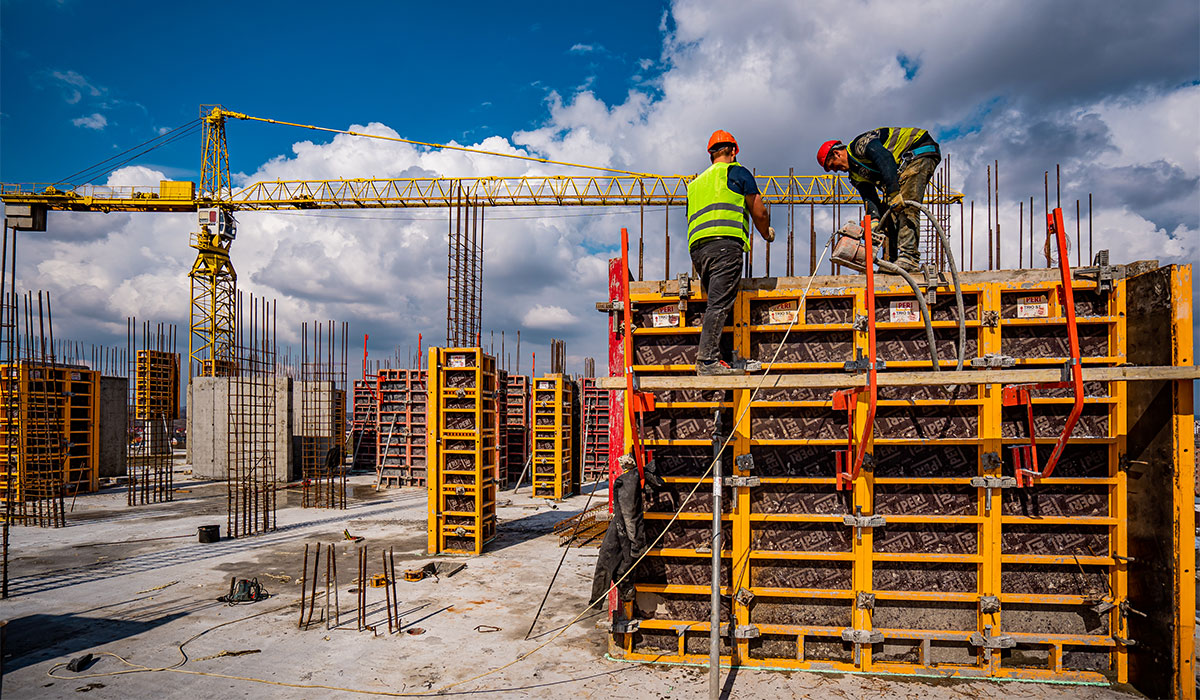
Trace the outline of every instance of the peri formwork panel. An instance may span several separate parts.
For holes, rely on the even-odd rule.
[[[97,416],[99,389],[99,373],[85,368],[30,362],[0,366],[0,380],[8,385],[1,394],[6,397],[19,397],[17,404],[0,406],[0,500],[12,500],[15,504],[30,499],[55,498],[74,493],[95,491],[99,486]],[[13,515],[17,520],[21,517],[19,506]]]
[[[377,462],[376,451],[377,447],[378,403],[376,392],[377,377],[353,381],[350,443],[352,467],[358,469],[375,469]]]
[[[510,483],[518,479],[530,458],[530,406],[531,394],[529,377],[521,375],[509,375],[507,384],[505,414],[505,439],[508,456],[508,470],[504,481]]]
[[[611,390],[598,388],[595,378],[583,378],[581,382],[581,438],[580,460],[582,471],[581,480],[582,484],[591,484],[600,479],[607,479],[609,472],[609,445]]]
[[[579,492],[580,475],[577,462],[578,439],[576,435],[577,388],[574,381],[562,374],[549,374],[534,380],[532,408],[533,424],[533,456],[532,465],[533,481],[532,496],[560,500]]]
[[[428,551],[432,554],[479,554],[496,533],[496,471],[497,373],[494,359],[479,348],[430,348],[428,377],[429,459],[430,470],[427,481],[429,514],[428,523]]]
[[[851,424],[860,435],[867,431],[863,411],[834,410],[828,389],[657,391],[655,409],[641,418],[641,437],[668,481],[685,493],[700,483],[694,500],[646,558],[626,614],[639,619],[638,632],[613,635],[613,650],[632,660],[707,663],[710,506],[713,416],[719,410],[732,434],[722,463],[747,485],[725,489],[722,625],[742,633],[723,635],[722,661],[746,666],[1101,682],[1130,680],[1130,596],[1127,384],[1123,382],[1090,382],[1081,415],[1054,474],[1030,488],[985,488],[971,480],[1013,476],[1012,448],[1031,441],[1026,413],[1002,406],[1000,384],[949,387],[881,388],[868,451],[874,459],[847,490],[837,490],[833,451],[846,448]],[[867,348],[867,300],[861,276],[817,277],[807,298],[802,298],[807,278],[745,279],[722,338],[723,348],[773,365],[772,373],[836,373]],[[1008,354],[1016,367],[1063,366],[1068,354],[1057,270],[963,274],[966,359]],[[642,376],[692,373],[704,303],[703,291],[681,298],[673,281],[631,283],[633,370]],[[1083,365],[1102,367],[1128,363],[1127,278],[1122,267],[1108,292],[1100,293],[1096,281],[1076,278],[1073,283]],[[897,277],[876,276],[877,350],[888,371],[923,370],[931,365],[924,330],[911,292]],[[1033,428],[1043,462],[1061,433],[1072,402],[1069,390],[1033,391]],[[941,368],[954,369],[958,337],[953,293],[943,285],[931,307]],[[669,506],[649,505],[647,531],[657,536],[671,516]],[[1190,307],[1189,288],[1176,284],[1171,308]],[[882,516],[873,526],[854,527],[859,514]],[[1177,453],[1191,494],[1192,465]],[[1191,364],[1177,352],[1160,364]]]
[[[381,485],[425,486],[427,467],[427,405],[428,395],[425,369],[380,369],[377,379],[376,467]]]

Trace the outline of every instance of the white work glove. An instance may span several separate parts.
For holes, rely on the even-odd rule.
[[[767,242],[773,242],[775,238],[775,232],[774,228],[769,226],[768,229],[767,235],[764,237]]]

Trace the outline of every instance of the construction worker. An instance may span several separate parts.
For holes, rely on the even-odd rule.
[[[882,223],[882,229],[888,236],[888,259],[909,272],[918,271],[920,261],[918,212],[912,207],[899,208],[885,223],[881,220],[884,208],[891,209],[902,201],[922,203],[926,187],[941,160],[939,146],[925,129],[907,127],[881,127],[857,136],[848,146],[834,139],[822,144],[817,153],[818,163],[827,171],[850,172],[850,182],[860,193],[867,211],[874,221]]]
[[[697,374],[704,375],[740,374],[762,368],[758,361],[733,358],[729,363],[720,358],[720,339],[727,316],[735,300],[743,263],[743,251],[750,251],[749,224],[751,218],[758,231],[767,242],[774,241],[774,231],[752,173],[734,160],[739,150],[736,139],[726,131],[716,130],[710,137],[708,145],[711,166],[688,184],[688,241],[690,256],[707,296],[707,304],[702,323],[697,360]]]

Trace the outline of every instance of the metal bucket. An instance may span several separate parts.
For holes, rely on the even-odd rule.
[[[220,541],[220,525],[207,525],[198,527],[198,541],[201,543],[212,543]]]

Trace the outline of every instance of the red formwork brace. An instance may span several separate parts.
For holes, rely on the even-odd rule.
[[[610,414],[608,443],[609,485],[609,512],[612,512],[612,495],[616,478],[620,475],[619,458],[623,455],[625,435],[624,411],[626,402],[624,392],[620,391],[610,390]],[[609,327],[609,340],[608,377],[618,377],[624,372],[625,364],[624,346],[621,336],[622,320],[614,313],[608,313]],[[622,299],[622,276],[628,275],[628,269],[622,266],[623,262],[621,258],[609,259],[608,297],[609,309],[615,308],[615,303]]]
[[[652,394],[637,391],[633,372],[631,295],[629,285],[628,232],[626,228],[621,228],[621,248],[623,273],[621,277],[622,306],[624,347],[624,370],[626,381],[626,394],[631,418],[638,418],[631,421],[633,428],[631,432],[632,451],[639,474],[639,480],[644,486],[644,468],[646,456],[641,445],[640,434],[641,415],[654,410],[654,398]]]
[[[836,490],[851,489],[861,469],[872,430],[877,406],[877,369],[873,237],[871,233],[871,218],[869,214],[863,220],[865,255],[865,274],[866,320],[868,336],[867,373],[867,386],[834,391],[832,398],[834,410],[846,410],[848,420],[848,446],[846,450],[835,450]],[[858,438],[856,449],[855,412],[858,394],[867,391],[869,400],[864,435]],[[847,366],[861,367],[862,354]]]
[[[1047,217],[1048,231],[1052,232],[1057,246],[1061,279],[1059,298],[1066,321],[1070,356],[1064,369],[1064,377],[1069,373],[1070,379],[1057,382],[1006,386],[1002,388],[1002,402],[1005,407],[1025,406],[1030,444],[1011,446],[1016,484],[1021,487],[1032,485],[1034,477],[1050,477],[1063,451],[1083,410],[1084,400],[1081,359],[1070,267],[1066,244],[1066,235],[1061,208],[1055,208]],[[1044,467],[1039,470],[1032,402],[1030,392],[1034,390],[1062,388],[1073,388],[1074,401],[1062,433],[1059,437]]]

